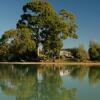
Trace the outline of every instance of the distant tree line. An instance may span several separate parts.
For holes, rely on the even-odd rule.
[[[74,58],[74,60],[79,61],[85,61],[89,60],[94,61],[100,61],[100,43],[98,43],[95,41],[90,41],[88,50],[86,51],[84,47],[84,45],[80,45],[80,46],[76,48],[66,49],[66,51],[70,51],[72,55]]]

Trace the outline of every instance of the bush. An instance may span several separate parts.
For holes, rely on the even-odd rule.
[[[90,60],[95,61],[96,60],[100,61],[100,44],[95,41],[90,41],[89,50],[88,49]]]
[[[72,50],[72,54],[75,60],[78,61],[84,61],[88,60],[88,54],[84,48],[83,46],[79,46],[79,48],[75,48]]]

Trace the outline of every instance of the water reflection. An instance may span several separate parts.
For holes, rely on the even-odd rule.
[[[92,66],[89,71],[89,75],[90,83],[91,84],[95,86],[100,83],[100,68],[96,66]]]
[[[15,96],[16,98],[16,100],[77,100],[77,96],[76,98],[77,92],[77,88],[73,88],[65,87],[63,84],[63,76],[65,77],[69,77],[69,76],[74,79],[79,79],[77,80],[82,81],[87,75],[90,83],[90,84],[97,85],[99,84],[100,80],[100,68],[98,67],[93,67],[95,66],[90,67],[78,66],[57,66],[51,65],[47,66],[39,65],[0,65],[0,87],[3,93],[8,96]]]

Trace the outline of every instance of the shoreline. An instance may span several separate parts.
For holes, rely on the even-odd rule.
[[[38,64],[45,65],[100,65],[100,62],[0,62],[0,64],[25,64],[30,65],[31,64],[35,64],[40,65]]]

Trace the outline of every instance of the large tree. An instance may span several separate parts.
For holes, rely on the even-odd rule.
[[[8,56],[7,59],[20,60],[18,61],[25,60],[32,60],[33,58],[37,58],[37,51],[40,43],[42,44],[43,48],[44,54],[50,55],[51,58],[53,54],[54,55],[59,56],[59,53],[63,45],[63,40],[69,38],[67,37],[73,38],[77,38],[76,30],[77,28],[75,15],[63,9],[59,12],[56,12],[55,10],[50,3],[46,0],[32,0],[32,1],[23,6],[23,13],[21,16],[20,20],[18,20],[16,29],[12,29],[8,31],[5,32],[2,36],[0,40],[0,47],[3,46],[3,49],[0,49],[0,56],[4,55],[3,54],[3,52]],[[5,45],[7,46],[7,50],[5,49]],[[8,54],[9,51],[9,56]],[[3,50],[4,49],[6,50]]]
[[[43,46],[43,48],[45,52],[49,51],[50,53],[51,49],[53,53],[57,52],[60,52],[60,50],[62,47],[63,46],[62,43],[63,40],[69,37],[73,38],[77,38],[76,30],[77,26],[75,21],[76,21],[75,15],[63,9],[62,9],[58,14],[49,2],[42,0],[36,0],[32,1],[23,6],[23,12],[25,12],[21,15],[21,19],[20,19],[17,24],[17,28],[25,28],[27,27],[31,29],[32,31],[34,41],[35,39],[36,45],[36,51],[38,48],[40,42]],[[60,53],[56,53],[58,54]],[[58,45],[59,44],[61,45]]]

